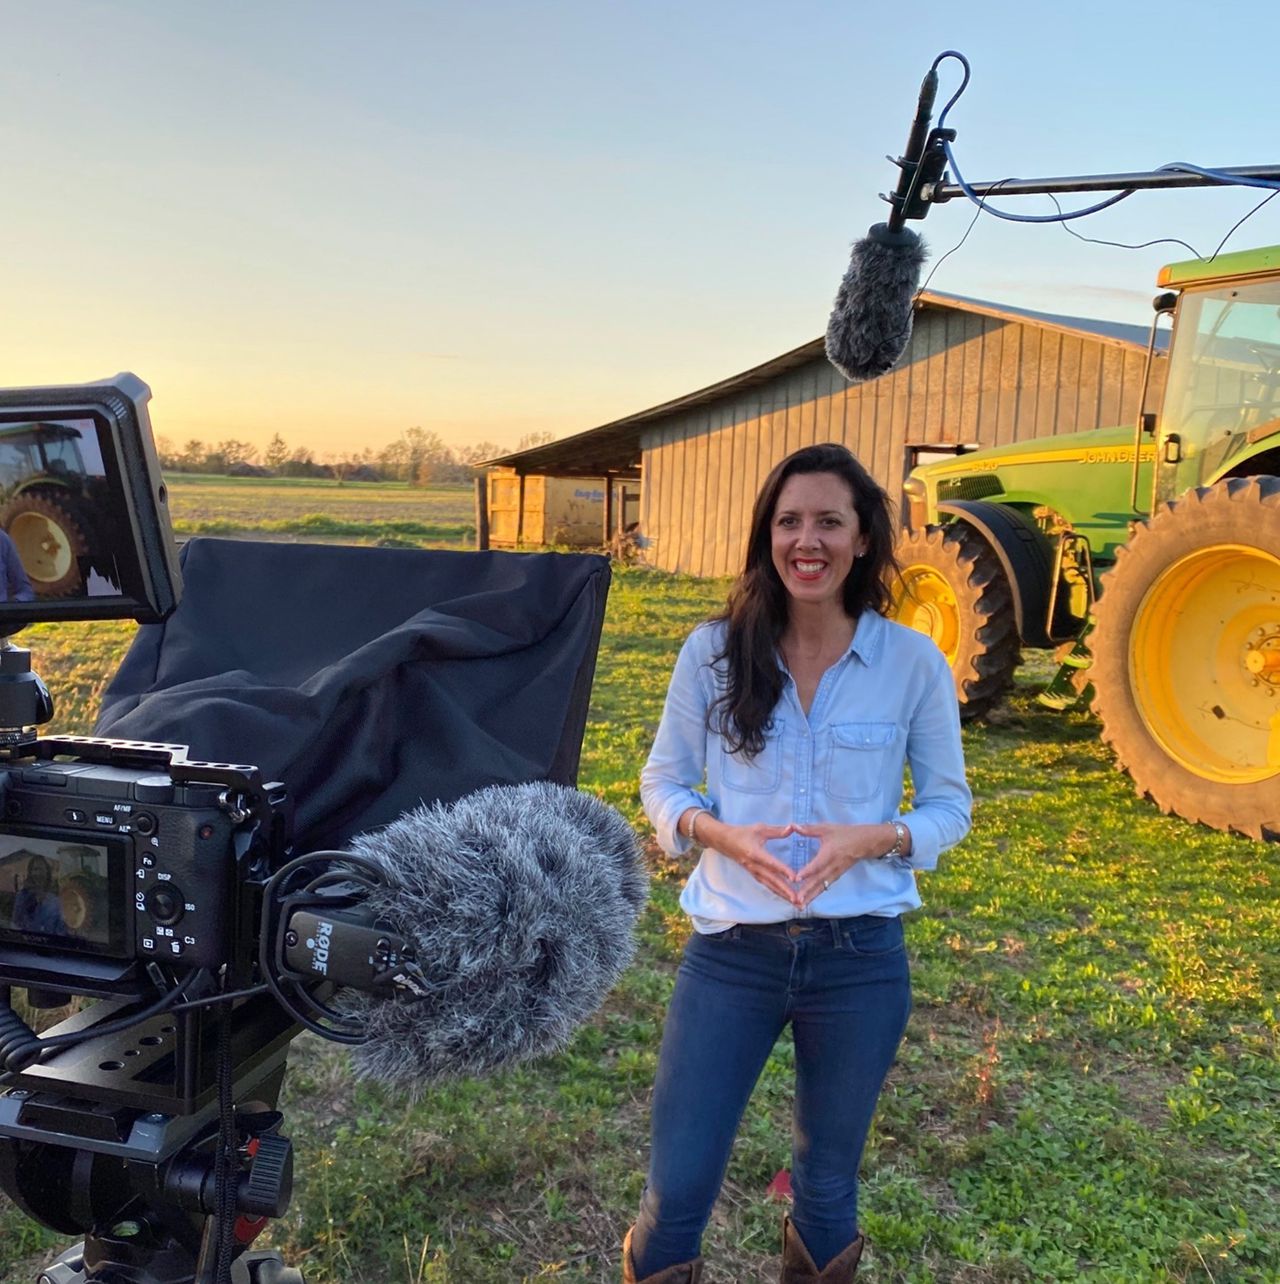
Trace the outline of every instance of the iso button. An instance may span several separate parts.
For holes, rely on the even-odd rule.
[[[164,884],[153,887],[147,894],[146,901],[147,911],[157,924],[171,926],[182,920],[185,910],[184,897],[179,889],[170,884]]]

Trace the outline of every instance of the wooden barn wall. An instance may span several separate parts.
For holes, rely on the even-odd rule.
[[[648,559],[659,568],[702,576],[731,575],[739,570],[754,494],[772,466],[790,451],[816,441],[833,440],[847,444],[895,499],[900,495],[908,446],[961,443],[992,446],[1090,428],[1135,422],[1146,354],[1093,339],[966,312],[931,309],[918,316],[908,358],[892,373],[866,384],[850,385],[821,357],[759,385],[653,424],[642,436],[643,470],[641,529],[650,541]]]

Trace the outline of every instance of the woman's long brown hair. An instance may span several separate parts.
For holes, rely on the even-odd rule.
[[[899,570],[893,553],[895,538],[889,497],[847,448],[835,443],[824,443],[802,448],[783,459],[767,477],[754,503],[744,567],[730,593],[724,611],[713,619],[727,623],[724,648],[715,660],[726,664],[728,685],[708,711],[708,725],[724,737],[730,751],[754,757],[761,751],[786,680],[778,662],[778,647],[788,620],[788,594],[774,566],[772,556],[772,521],[779,494],[788,479],[796,474],[829,473],[841,478],[849,487],[867,550],[855,560],[843,586],[843,607],[850,619],[856,621],[866,609],[885,615],[890,605],[889,583]]]

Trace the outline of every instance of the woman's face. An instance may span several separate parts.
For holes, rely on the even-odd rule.
[[[772,560],[775,568],[793,603],[813,604],[842,600],[842,588],[856,557],[866,552],[868,538],[861,530],[850,489],[840,475],[825,472],[796,474],[787,479],[779,494],[771,521]]]

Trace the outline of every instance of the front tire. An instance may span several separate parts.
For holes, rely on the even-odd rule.
[[[953,674],[962,719],[972,719],[986,714],[1003,696],[1021,659],[1009,581],[997,556],[985,538],[969,524],[960,521],[910,532],[901,539],[897,552],[902,573],[892,593],[891,618],[931,637],[946,657]]]
[[[1142,522],[1103,580],[1092,639],[1094,708],[1102,723],[1102,735],[1139,790],[1165,811],[1221,830],[1234,830],[1260,840],[1280,841],[1280,477],[1232,478],[1188,493]]]

